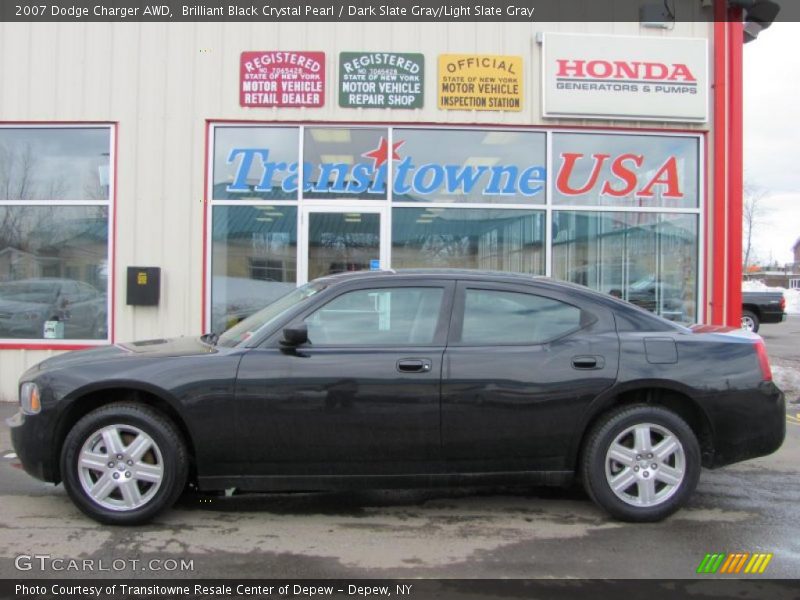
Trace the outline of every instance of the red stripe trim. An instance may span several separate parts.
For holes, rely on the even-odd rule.
[[[209,324],[208,326],[206,321],[207,303],[206,298],[207,292],[207,272],[208,258],[207,254],[210,250],[207,245],[208,243],[208,237],[207,233],[209,204],[208,199],[209,155],[209,135],[211,124],[209,120],[206,120],[205,127],[203,185],[203,220],[202,243],[202,255],[201,300],[201,334],[211,329]]]
[[[725,323],[725,273],[727,265],[726,242],[726,216],[727,180],[726,176],[727,152],[727,41],[728,27],[725,21],[727,14],[726,0],[717,0],[715,4],[714,43],[714,120],[713,124],[714,136],[714,186],[712,220],[713,251],[709,265],[713,271],[711,275],[711,323],[720,325]]]
[[[739,326],[741,321],[742,299],[741,283],[742,277],[743,158],[743,30],[741,9],[732,11],[732,20],[728,23],[729,31],[729,115],[728,216],[729,256],[727,302],[727,324],[731,326]]]

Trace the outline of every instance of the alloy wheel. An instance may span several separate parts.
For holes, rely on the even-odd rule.
[[[87,496],[95,503],[103,508],[116,511],[131,511],[146,505],[154,497],[161,485],[164,474],[164,460],[160,449],[151,436],[140,429],[129,425],[116,424],[103,427],[89,436],[80,451],[77,462],[79,480]]]
[[[683,446],[677,436],[664,426],[648,423],[640,423],[627,428],[617,436],[607,450],[605,460],[605,473],[608,486],[617,497],[629,505],[646,508],[660,505],[674,495],[680,487],[686,474],[686,456]]]

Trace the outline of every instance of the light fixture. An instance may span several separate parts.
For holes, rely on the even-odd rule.
[[[320,157],[320,162],[324,164],[345,164],[352,165],[354,162],[354,157],[351,155],[329,154],[322,154]]]
[[[310,130],[312,138],[317,142],[324,143],[347,143],[351,141],[350,129],[330,128],[312,128]]]
[[[481,143],[488,145],[504,145],[514,142],[519,135],[519,132],[511,131],[493,131],[486,134]]]
[[[257,221],[266,222],[272,222],[273,220],[273,218],[269,217],[257,217],[256,219]]]

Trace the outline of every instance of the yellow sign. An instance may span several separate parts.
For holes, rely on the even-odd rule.
[[[522,111],[522,57],[517,56],[459,54],[444,54],[439,56],[438,75],[438,109],[449,110],[473,110]]]
[[[147,283],[147,273],[145,272],[138,272],[137,275],[137,284],[140,285],[146,285]]]

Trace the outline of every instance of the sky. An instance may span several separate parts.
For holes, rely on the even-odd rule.
[[[746,182],[764,189],[768,195],[762,202],[764,213],[754,231],[754,248],[757,258],[762,262],[776,260],[781,264],[792,262],[791,246],[800,238],[800,23],[776,23],[762,32],[756,40],[744,46],[744,161]]]

